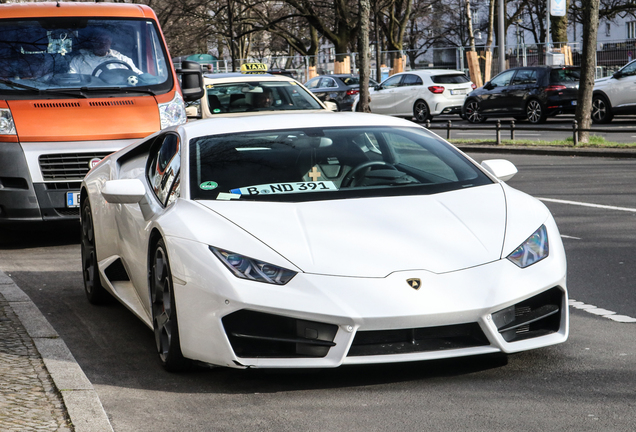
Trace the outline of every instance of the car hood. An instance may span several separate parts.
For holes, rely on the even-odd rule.
[[[306,273],[359,277],[384,277],[393,272],[407,270],[424,270],[436,273],[449,272],[479,265],[500,259],[503,245],[506,221],[506,201],[501,185],[494,184],[434,195],[368,198],[294,203],[233,201],[198,201],[202,205],[224,217],[264,243]],[[232,245],[214,245],[230,249]],[[247,253],[240,250],[231,250],[237,253]]]
[[[613,78],[612,76],[608,76],[603,78],[595,79],[594,84],[597,85],[603,85],[607,83]]]

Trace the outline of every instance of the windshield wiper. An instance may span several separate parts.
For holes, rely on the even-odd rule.
[[[81,90],[87,92],[123,92],[127,93],[132,92],[149,94],[153,96],[157,96],[155,92],[149,89],[140,88],[134,87],[130,87],[112,86],[110,87],[81,87]]]
[[[72,93],[68,91],[62,91],[54,89],[42,89],[37,87],[15,82],[11,80],[3,78],[0,78],[0,83],[4,84],[11,87],[16,88],[27,90],[39,94],[37,95],[48,94],[52,94],[59,95],[70,96],[78,98],[79,97],[86,98],[87,96],[82,93]]]

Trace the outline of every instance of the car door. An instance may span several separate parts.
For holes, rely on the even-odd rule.
[[[508,106],[512,115],[525,115],[525,109],[529,93],[538,88],[538,73],[536,69],[532,68],[525,68],[523,69],[519,69],[513,78],[508,90]]]
[[[404,74],[399,86],[395,91],[395,97],[396,115],[413,116],[413,107],[415,102],[422,92],[423,86],[423,81],[420,76],[413,74]]]
[[[149,229],[149,220],[159,217],[171,206],[179,195],[181,154],[180,149],[181,141],[179,135],[174,132],[168,132],[155,137],[150,147],[147,157],[139,157],[123,164],[120,178],[139,178],[149,190],[141,204],[121,204],[116,219],[122,246],[121,256],[133,285],[137,289],[135,302],[141,302],[146,313],[150,314],[150,303],[148,298],[147,279],[148,240],[150,234]],[[146,205],[146,213],[141,209]],[[130,292],[125,295],[130,296]]]
[[[400,83],[402,79],[402,75],[395,75],[390,77],[384,81],[377,87],[373,91],[370,96],[371,100],[369,106],[372,112],[382,114],[395,115],[396,113],[395,101],[396,91],[399,87]]]
[[[481,112],[488,115],[504,113],[509,109],[508,105],[509,103],[508,96],[510,83],[511,83],[517,69],[511,69],[503,72],[496,76],[488,83],[483,88],[485,92],[481,96]]]
[[[620,107],[621,109],[636,110],[636,60],[635,62],[630,63],[620,70],[620,75],[612,85],[607,87],[605,91],[609,96],[612,107],[616,108]]]

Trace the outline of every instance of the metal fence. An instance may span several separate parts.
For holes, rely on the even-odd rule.
[[[374,50],[370,51],[371,68],[370,77],[379,82],[389,76],[390,71],[389,58],[398,55],[405,59],[405,70],[424,69],[431,68],[461,70],[468,73],[466,53],[471,47],[453,46],[455,47],[436,47],[425,50],[407,50],[399,52],[382,51],[378,59]],[[550,44],[546,50],[546,44],[519,44],[507,45],[505,51],[505,67],[566,64],[567,56],[560,52],[562,46],[568,46],[571,53],[572,64],[579,67],[581,63],[582,49],[581,43],[569,43],[567,44]],[[329,49],[314,56],[276,56],[252,57],[235,61],[237,71],[240,64],[250,62],[266,63],[270,69],[284,69],[291,72],[298,81],[305,82],[309,79],[310,65],[315,65],[318,75],[333,73],[335,57],[333,49]],[[598,43],[596,54],[596,77],[599,78],[611,75],[635,57],[636,51],[636,39]],[[232,70],[231,59],[216,60],[210,72],[228,72]],[[499,73],[499,61],[500,51],[498,47],[492,47],[491,77]],[[350,59],[350,73],[358,73],[358,53],[345,53]],[[488,47],[476,46],[483,75],[485,67],[485,53]],[[377,77],[376,68],[377,61],[386,66],[381,69],[381,75]]]

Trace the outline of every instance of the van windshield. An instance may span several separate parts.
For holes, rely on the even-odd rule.
[[[83,97],[104,97],[104,92],[115,93],[121,92],[164,93],[172,88],[172,80],[165,48],[154,22],[149,20],[125,19],[40,18],[34,19],[4,20],[0,22],[0,94],[5,98],[23,98],[34,93],[46,99],[48,93],[57,98],[61,95],[73,96],[75,91]]]

